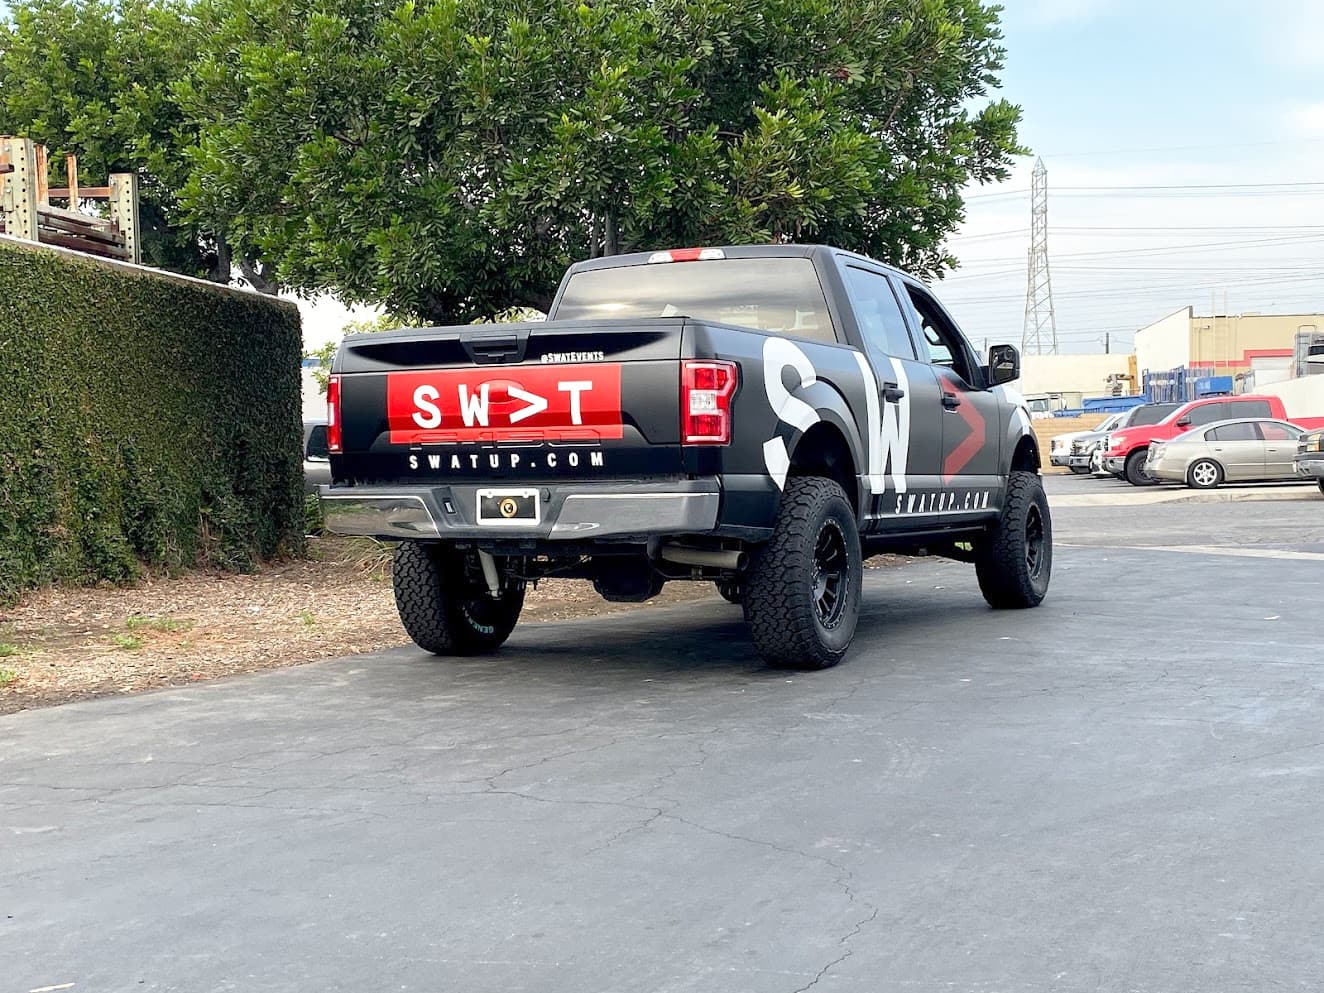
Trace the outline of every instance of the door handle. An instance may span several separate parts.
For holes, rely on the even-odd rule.
[[[905,397],[905,391],[899,388],[897,383],[884,383],[882,394],[883,398],[886,402],[897,403]]]
[[[954,410],[959,407],[962,401],[957,395],[944,392],[942,396],[942,406],[949,410]]]

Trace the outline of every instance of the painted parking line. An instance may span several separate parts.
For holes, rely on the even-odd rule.
[[[1133,493],[1128,491],[1088,494],[1049,495],[1050,507],[1078,508],[1091,507],[1140,506],[1164,504],[1294,501],[1320,500],[1320,493],[1315,487],[1291,487],[1267,489],[1223,489],[1208,491],[1138,489]]]
[[[1253,548],[1207,545],[1187,545],[1173,546],[1151,545],[1106,545],[1073,543],[1054,541],[1056,547],[1105,549],[1112,550],[1131,550],[1151,552],[1164,552],[1246,558],[1306,561],[1324,561],[1324,553],[1261,548]]]

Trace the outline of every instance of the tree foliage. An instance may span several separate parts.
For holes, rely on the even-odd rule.
[[[976,0],[620,0],[576,3],[539,0],[436,0],[393,4],[365,0],[202,0],[196,9],[205,42],[196,70],[174,90],[186,111],[203,124],[185,197],[200,222],[225,223],[233,241],[271,261],[288,284],[439,321],[460,322],[520,304],[545,309],[566,263],[584,256],[681,244],[818,240],[853,248],[932,275],[949,264],[942,240],[962,219],[964,185],[1004,178],[1016,145],[1017,107],[987,98],[1003,62],[996,7]]]
[[[191,70],[196,39],[184,0],[14,0],[8,21],[0,21],[0,134],[22,135],[50,147],[57,180],[63,173],[63,155],[77,154],[83,185],[102,185],[110,171],[139,171],[142,236],[145,263],[200,276],[217,267],[213,244],[186,220],[177,200],[192,164],[187,151],[196,141],[196,132],[171,94],[171,87]]]
[[[586,256],[688,244],[816,240],[856,249],[932,275],[951,264],[942,243],[962,218],[964,186],[1003,178],[1016,145],[1019,108],[989,97],[1003,62],[997,7],[980,0],[63,0],[14,0],[9,21],[0,24],[0,131],[30,135],[58,152],[77,151],[86,176],[126,167],[141,171],[150,263],[228,278],[230,248],[250,283],[267,289],[274,273],[284,285],[440,322],[461,322],[522,305],[545,309],[566,263]]]

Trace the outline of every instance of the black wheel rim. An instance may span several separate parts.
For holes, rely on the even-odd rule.
[[[845,616],[849,582],[849,559],[844,535],[836,521],[830,520],[824,524],[816,540],[814,554],[813,596],[815,613],[820,624],[825,628],[832,628],[838,625]]]
[[[1046,555],[1046,531],[1043,517],[1038,504],[1031,504],[1026,517],[1025,540],[1025,554],[1028,573],[1032,579],[1038,579],[1041,575],[1044,567]]]

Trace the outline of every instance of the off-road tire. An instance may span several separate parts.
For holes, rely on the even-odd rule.
[[[1138,449],[1127,456],[1125,463],[1124,478],[1134,486],[1148,486],[1157,485],[1158,481],[1145,473],[1144,466],[1148,458],[1148,447]]]
[[[976,544],[975,553],[976,573],[981,591],[987,603],[996,609],[1022,609],[1038,606],[1045,597],[1051,576],[1052,560],[1052,527],[1049,507],[1040,476],[1033,472],[1013,471],[1010,475],[1002,512],[998,520]],[[1031,554],[1038,519],[1042,537],[1037,558]]]
[[[863,568],[856,518],[849,502],[838,484],[822,477],[801,477],[788,479],[770,540],[755,555],[743,601],[744,615],[757,651],[771,667],[813,670],[826,669],[840,662],[849,648],[858,622]],[[844,559],[831,575],[837,579],[838,596],[826,618],[821,616],[823,599],[816,587],[824,573],[817,564],[822,543],[839,550]]]
[[[1187,470],[1187,485],[1193,489],[1208,490],[1216,489],[1224,480],[1224,473],[1222,467],[1212,459],[1202,458],[1193,463]],[[1197,479],[1196,468],[1206,464],[1214,469],[1211,482],[1202,482]],[[1207,474],[1201,474],[1208,478]]]
[[[509,580],[498,598],[492,598],[484,588],[467,579],[462,554],[447,546],[434,542],[404,541],[396,549],[393,566],[393,590],[402,625],[416,645],[432,654],[444,656],[468,656],[490,654],[504,644],[516,625],[524,602],[524,583]]]

